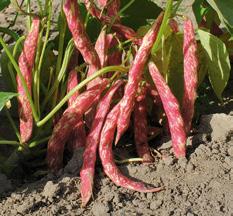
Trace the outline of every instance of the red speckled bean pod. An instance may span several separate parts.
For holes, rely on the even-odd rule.
[[[193,116],[194,114],[194,108],[195,100],[197,95],[196,91],[197,91],[198,76],[197,75],[198,64],[197,49],[197,44],[195,38],[195,34],[192,22],[192,21],[188,19],[184,21],[184,40],[183,44],[184,62],[184,92],[182,108],[182,112],[185,125],[186,133],[188,134],[190,130]]]
[[[104,171],[109,178],[117,185],[131,190],[142,192],[157,192],[163,189],[164,188],[152,188],[147,186],[142,182],[136,182],[122,174],[117,167],[114,161],[112,148],[112,144],[114,137],[115,130],[117,125],[117,119],[119,114],[119,110],[120,104],[118,103],[111,111],[107,116],[105,123],[102,130],[101,135],[99,149],[99,153],[104,170]]]
[[[144,87],[143,86],[140,90],[139,94],[136,99],[135,107],[134,112],[134,140],[136,145],[136,149],[139,157],[143,158],[143,162],[154,162],[154,158],[152,157],[148,143],[148,139],[147,135],[148,131],[147,122],[147,118],[146,99],[146,88]]]
[[[155,64],[153,62],[149,62],[149,71],[154,82],[162,102],[164,110],[166,114],[168,121],[170,131],[172,140],[173,150],[176,157],[185,157],[186,151],[186,136],[184,124],[182,116],[180,112],[179,105],[179,103],[176,98],[171,91],[169,87],[166,83]]]
[[[106,34],[106,29],[102,30],[97,40],[95,45],[95,49],[98,55],[100,60],[101,68],[107,65],[108,56],[107,53],[111,43],[113,39],[113,35],[111,34]]]
[[[68,76],[67,87],[67,92],[70,92],[74,87],[78,85],[77,73],[74,68],[73,70],[71,70]],[[70,106],[74,103],[77,98],[79,94],[78,90],[77,92],[76,92],[72,95],[68,101],[68,106]]]
[[[95,45],[95,49],[98,55],[100,60],[101,68],[105,66],[106,66],[107,62],[107,52],[111,42],[111,38],[106,35],[106,31],[107,30],[103,29],[98,37]],[[91,128],[92,123],[95,116],[95,107],[94,107],[86,113],[85,118],[86,124],[88,128]],[[95,68],[91,67],[90,67],[88,71],[88,76],[92,74],[92,73],[96,71],[91,71]],[[89,88],[96,83],[92,83],[88,85],[88,89]]]
[[[116,19],[117,22],[121,21],[120,20],[120,16],[119,18],[118,13],[120,9],[120,2],[121,4],[120,0],[114,0],[110,1],[110,2],[107,8],[107,13],[109,17],[113,17],[118,16]]]
[[[112,29],[117,32],[121,35],[127,39],[133,40],[135,42],[133,43],[140,44],[141,42],[141,40],[137,38],[136,37],[136,32],[131,28],[123,25],[119,23],[115,23],[112,25]],[[90,14],[98,19],[103,22],[107,24],[111,24],[111,17],[104,15],[92,2],[88,0],[84,0],[84,3],[86,7]],[[117,22],[119,22],[119,19],[116,19]]]
[[[32,76],[32,70],[34,65],[35,59],[35,55],[37,47],[39,32],[40,25],[40,21],[38,17],[35,17],[32,22],[32,27],[24,43],[23,51],[22,52],[20,56],[18,61],[20,70],[26,82],[28,88],[31,94]],[[18,98],[19,106],[20,128],[21,141],[24,143],[28,141],[31,137],[33,129],[33,121],[32,110],[28,99],[25,92],[21,81],[18,75],[17,77],[17,90],[19,94]]]
[[[79,95],[74,103],[69,107],[66,110],[55,126],[53,130],[53,132],[48,144],[47,154],[47,158],[48,166],[49,167],[51,171],[56,172],[62,167],[63,159],[64,146],[70,135],[76,123],[80,120],[82,116],[96,101],[101,93],[106,87],[108,82],[104,81],[100,84],[95,86],[90,89]]]
[[[105,8],[108,2],[108,0],[97,0],[96,2],[98,6],[102,9]]]
[[[80,173],[81,179],[81,186],[80,188],[82,200],[82,206],[86,205],[90,199],[92,194],[92,189],[95,170],[96,154],[97,149],[99,142],[101,130],[106,116],[110,108],[111,102],[114,95],[117,90],[123,83],[123,82],[119,80],[112,86],[101,100],[98,106],[96,114],[89,134],[88,133],[87,141],[87,145],[84,152],[83,159],[83,165]]]
[[[86,143],[86,135],[84,123],[82,119],[75,125],[75,126],[70,137],[68,144],[68,149],[72,152],[81,147],[84,147]],[[75,70],[71,70],[71,72],[69,73],[67,85],[67,92],[68,92],[78,85],[77,73]],[[79,94],[77,91],[68,101],[68,107],[72,106],[72,105],[75,101],[77,98]]]
[[[171,30],[175,33],[179,32],[179,27],[177,21],[173,19],[170,19],[169,23]]]
[[[63,8],[65,15],[67,20],[68,26],[72,34],[76,48],[79,50],[83,57],[85,61],[89,66],[89,70],[88,75],[89,76],[95,72],[100,69],[100,61],[98,56],[87,34],[83,23],[81,17],[77,2],[76,0],[65,0],[65,2]],[[94,85],[100,82],[101,78],[97,78],[88,84],[89,87]]]
[[[131,113],[134,107],[135,98],[139,83],[146,63],[150,54],[150,51],[155,41],[162,21],[163,15],[164,14],[161,14],[144,37],[142,43],[142,44],[137,52],[134,60],[129,71],[128,78],[128,82],[125,88],[124,95],[124,96],[121,101],[119,119],[118,117],[116,143],[118,142],[120,138],[127,129],[129,124],[130,120]]]

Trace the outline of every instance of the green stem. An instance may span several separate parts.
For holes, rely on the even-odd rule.
[[[29,15],[31,12],[31,2],[30,1],[32,0],[26,0],[26,4],[27,12]],[[31,16],[26,17],[29,19],[27,21],[28,29],[30,29],[32,23],[32,19]],[[21,7],[20,8],[21,10]]]
[[[40,119],[40,112],[39,99],[39,95],[38,86],[40,77],[39,76],[38,66],[41,55],[42,40],[44,28],[42,28],[40,33],[39,36],[37,47],[35,62],[33,73],[33,96],[35,107],[39,117]]]
[[[174,7],[173,11],[172,12],[172,16],[174,16],[179,8],[183,0],[178,0],[175,6]]]
[[[55,80],[53,85],[51,89],[46,96],[43,102],[42,107],[42,111],[43,109],[53,94],[56,96],[57,95],[56,92],[58,90],[59,84],[61,81],[65,73],[71,56],[73,52],[74,47],[73,40],[70,40],[67,46],[66,51],[64,57],[63,63],[59,72],[56,76],[56,80]],[[53,105],[55,102],[56,101],[53,101]],[[55,91],[55,95],[54,93]]]
[[[10,60],[16,71],[18,76],[19,76],[21,83],[22,81],[23,88],[29,101],[32,111],[33,116],[36,122],[39,120],[38,116],[35,109],[34,103],[33,103],[31,95],[28,88],[25,80],[21,72],[19,67],[16,62],[8,47],[5,42],[4,42],[2,37],[0,35],[0,42],[4,49],[7,55]]]
[[[21,143],[21,139],[20,134],[13,119],[12,118],[8,110],[6,109],[5,108],[6,115],[13,129],[14,130],[17,137],[20,143]]]
[[[18,145],[16,146],[20,145],[20,143],[16,141],[2,140],[0,140],[0,145]]]
[[[58,54],[57,62],[56,67],[56,78],[57,76],[58,75],[61,68],[63,57],[65,37],[66,29],[67,26],[65,16],[63,10],[61,10],[61,23],[59,39]],[[58,86],[56,86],[55,91],[53,98],[53,105],[56,104],[57,97],[58,91]]]
[[[28,148],[32,148],[38,146],[40,144],[45,142],[49,140],[50,136],[49,136],[47,137],[46,137],[40,140],[31,142],[28,146],[30,147]]]
[[[85,79],[85,80],[80,83],[67,94],[54,108],[45,118],[38,122],[37,121],[37,126],[40,127],[45,124],[48,120],[52,118],[57,111],[65,104],[74,93],[82,88],[86,85],[91,81],[96,78],[106,73],[114,71],[117,71],[125,73],[128,71],[128,68],[127,68],[120,66],[110,66],[103,68],[99,70],[89,77]]]
[[[1,32],[10,36],[16,41],[19,39],[19,35],[15,32],[7,28],[1,27],[0,28],[0,32]]]
[[[17,91],[17,84],[16,82],[14,70],[11,62],[8,62],[8,70],[10,74],[11,79],[13,86],[14,90]],[[20,46],[20,50],[21,48],[21,43],[24,39],[25,37],[23,36],[21,37],[16,41],[13,51],[13,56],[16,60],[17,54],[17,52]]]
[[[151,50],[152,55],[156,55],[155,54],[161,42],[162,37],[166,28],[167,23],[171,15],[172,8],[173,4],[173,0],[168,0],[167,2],[165,11],[162,23],[160,27],[160,29],[156,40],[152,48],[152,52]]]
[[[112,26],[115,22],[118,16],[121,16],[119,15],[123,14],[123,12],[129,8],[135,1],[136,0],[132,0],[130,1],[118,12],[116,16],[115,15],[111,21],[110,26],[109,24],[108,31],[110,31],[112,27]]]

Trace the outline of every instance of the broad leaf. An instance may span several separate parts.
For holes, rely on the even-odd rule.
[[[136,30],[140,27],[144,25],[148,24],[147,21],[148,20],[156,19],[160,12],[161,12],[161,8],[160,8],[153,2],[149,0],[135,0],[133,4],[128,8],[126,10],[123,14],[120,15],[124,16],[122,18],[123,25],[124,24],[133,28]],[[122,9],[129,1],[127,0],[123,0],[121,1]]]
[[[202,20],[203,17],[208,10],[208,8],[204,7],[203,8],[203,4],[204,0],[196,0],[192,6],[195,17],[198,24],[200,24]]]
[[[1,111],[7,102],[14,97],[18,96],[18,95],[17,93],[7,92],[0,92],[0,111]]]
[[[206,63],[206,52],[202,45],[199,42],[198,47],[198,59],[199,63],[198,74],[198,86],[200,86],[204,80],[207,74],[208,69],[208,65]]]
[[[222,100],[222,93],[226,86],[229,78],[230,72],[230,64],[229,55],[225,45],[221,40],[209,33],[202,30],[198,30],[198,32],[200,39],[202,45],[205,50],[206,54],[206,60],[205,64],[207,65],[208,72],[210,81],[215,93],[221,102]]]
[[[10,0],[1,0],[0,3],[0,11],[1,11],[5,8],[10,4]]]
[[[160,71],[161,72],[168,83],[172,91],[177,98],[180,102],[182,101],[183,93],[183,40],[183,34],[177,33],[178,34],[173,33],[168,36],[166,40],[162,42],[162,48],[158,51],[156,55],[153,59],[155,63],[158,67]]]
[[[207,1],[211,6],[217,13],[220,19],[225,26],[232,35],[233,32],[233,18],[232,14],[233,10],[233,0],[207,0]]]

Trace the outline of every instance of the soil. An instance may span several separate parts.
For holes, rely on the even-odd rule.
[[[155,155],[155,162],[151,164],[143,164],[137,163],[133,164],[119,165],[119,167],[125,175],[155,186],[164,186],[164,190],[158,193],[140,193],[120,188],[113,184],[105,175],[102,171],[101,165],[97,167],[94,189],[93,198],[86,208],[81,208],[81,201],[79,189],[80,178],[79,177],[79,171],[81,163],[80,158],[80,152],[76,152],[72,159],[62,171],[56,176],[49,174],[40,180],[17,187],[12,180],[7,178],[4,174],[0,173],[0,215],[10,216],[19,215],[72,215],[116,216],[133,215],[172,215],[177,216],[181,215],[194,216],[233,216],[233,121],[232,90],[233,82],[231,78],[229,86],[225,94],[225,100],[229,102],[223,108],[217,103],[212,104],[212,109],[208,111],[216,114],[202,114],[199,122],[193,135],[189,137],[187,145],[187,158],[178,160],[173,155],[171,148],[171,142],[165,137],[155,143],[152,143],[151,147],[158,150],[159,154]],[[4,16],[0,13],[0,25],[6,18],[12,9],[9,9],[4,12]],[[18,28],[22,30],[20,23],[25,23],[19,20]],[[5,130],[3,126],[1,123],[0,131]],[[117,155],[118,149],[114,149]]]
[[[142,193],[131,191],[115,186],[109,179],[105,177],[100,167],[97,168],[97,175],[95,181],[95,187],[93,197],[89,205],[85,208],[80,208],[79,176],[77,175],[79,168],[76,162],[78,157],[61,171],[58,177],[49,175],[39,181],[30,184],[26,184],[19,188],[14,188],[6,178],[5,176],[0,176],[0,191],[12,189],[7,193],[3,193],[0,203],[1,215],[93,215],[97,216],[114,215],[179,215],[197,215],[210,216],[233,215],[233,119],[233,115],[219,114],[202,116],[200,125],[195,135],[189,138],[188,143],[188,154],[187,159],[176,160],[172,154],[170,141],[162,143],[157,149],[163,156],[157,155],[154,164],[129,164],[119,166],[123,173],[136,179],[158,186],[165,186],[164,190],[158,193]]]

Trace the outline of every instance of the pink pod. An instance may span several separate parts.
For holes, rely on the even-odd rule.
[[[66,17],[68,26],[73,37],[76,48],[77,48],[83,57],[85,62],[89,65],[88,76],[92,75],[95,72],[100,69],[100,61],[96,51],[95,50],[87,34],[83,23],[81,17],[77,2],[76,0],[66,0],[64,1],[63,10]],[[99,77],[89,83],[88,87],[90,87],[100,82],[101,80]]]
[[[146,99],[146,87],[141,87],[140,91],[138,92],[138,96],[136,97],[136,101],[134,111],[134,141],[135,143],[138,156],[142,158],[144,163],[145,162],[150,162],[148,163],[154,162],[154,158],[152,157],[148,143],[148,135],[147,137],[148,131],[147,118]]]
[[[31,30],[25,40],[23,50],[19,57],[18,63],[19,65],[20,70],[25,80],[30,93],[31,93],[32,79],[32,70],[34,65],[35,59],[35,55],[36,53],[38,40],[40,27],[40,20],[38,17],[34,17],[36,18],[33,18]],[[21,81],[19,77],[19,76],[16,77],[17,83],[17,90],[19,94],[18,99],[19,108],[20,128],[21,141],[24,143],[28,141],[31,137],[33,129],[33,118],[32,111],[29,100],[28,99],[25,92]]]
[[[173,149],[174,153],[177,158],[181,157],[185,157],[186,151],[186,139],[187,141],[184,124],[182,116],[180,112],[179,103],[176,98],[173,94],[156,66],[153,62],[149,62],[149,71],[161,99],[165,113],[167,117],[171,136]]]
[[[191,20],[187,19],[184,22],[184,40],[183,44],[184,64],[184,91],[182,107],[182,113],[185,125],[185,129],[187,134],[189,133],[191,126],[195,108],[194,106],[197,94],[198,77],[197,73],[198,67],[197,46],[197,43],[195,39],[195,34],[193,25]]]
[[[119,115],[119,111],[120,104],[118,103],[111,111],[107,116],[101,134],[100,142],[99,147],[99,153],[103,168],[106,175],[118,186],[119,186],[132,190],[140,192],[157,192],[162,190],[163,188],[160,187],[158,188],[149,187],[142,182],[136,182],[122,174],[117,167],[114,161],[112,148],[112,144],[114,137],[115,131],[117,124],[117,119]]]
[[[86,143],[86,137],[85,126],[82,118],[77,122],[73,130],[68,143],[68,147],[69,151],[73,152],[77,149],[81,147],[84,147]],[[74,87],[78,85],[78,82],[77,73],[73,68],[69,74],[67,84],[67,92],[71,91]],[[72,106],[72,105],[75,101],[77,98],[79,94],[78,90],[77,92],[72,95],[72,96],[68,101],[68,107]]]
[[[147,61],[150,54],[150,51],[157,37],[158,32],[163,18],[163,14],[161,14],[154,23],[151,28],[144,37],[142,43],[142,44],[137,52],[128,74],[128,82],[126,86],[125,87],[124,95],[121,101],[120,106],[120,112],[117,124],[117,131],[116,144],[127,129],[129,125],[131,113],[134,108],[135,98],[139,82],[140,82],[144,67]]]
[[[110,108],[111,102],[115,93],[123,83],[123,81],[119,80],[108,90],[108,91],[105,95],[100,101],[98,105],[95,117],[93,121],[92,126],[87,138],[87,145],[84,152],[83,157],[83,165],[80,173],[81,179],[81,184],[80,188],[82,200],[82,206],[85,206],[91,198],[95,169],[96,156],[96,152],[98,147],[100,136],[101,130],[106,116]]]
[[[63,162],[63,158],[64,146],[69,137],[72,132],[74,127],[77,123],[82,117],[82,116],[96,101],[98,97],[101,93],[106,87],[108,83],[105,79],[101,84],[95,86],[81,94],[80,94],[72,105],[66,109],[62,116],[54,127],[52,135],[48,143],[47,156],[47,160],[49,169],[54,172],[57,172],[62,166]]]

